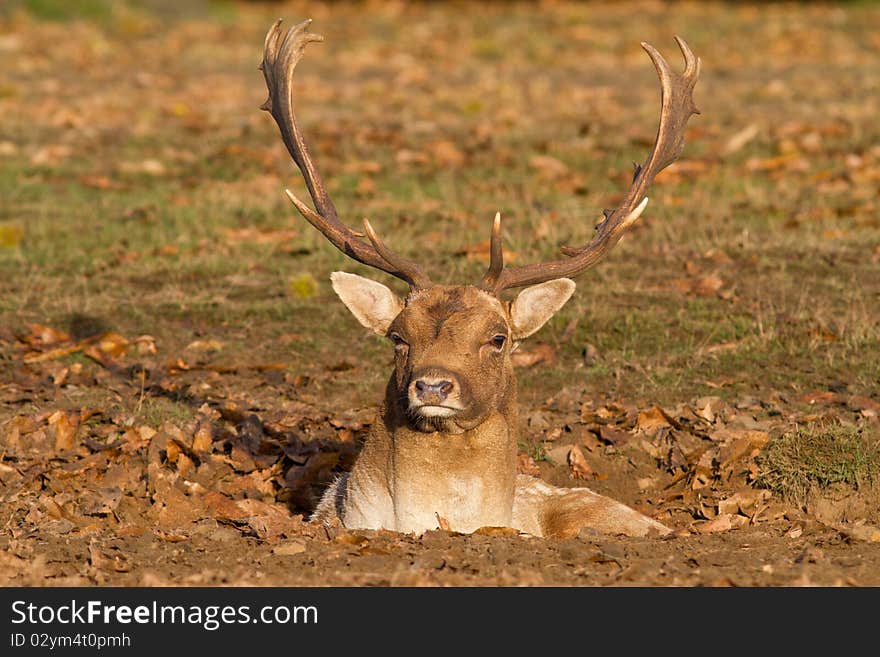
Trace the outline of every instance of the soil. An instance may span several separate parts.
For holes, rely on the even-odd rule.
[[[607,537],[585,530],[576,538],[557,540],[523,536],[507,528],[486,528],[467,536],[437,529],[419,536],[383,531],[351,531],[307,522],[308,512],[335,473],[350,466],[369,427],[371,408],[358,409],[334,416],[311,404],[307,385],[293,402],[281,392],[294,386],[269,373],[222,375],[239,390],[251,389],[249,408],[190,397],[198,418],[177,424],[169,420],[158,430],[126,425],[125,415],[99,414],[82,421],[78,411],[7,423],[1,511],[5,520],[0,542],[0,581],[5,585],[42,585],[476,586],[795,586],[880,585],[880,545],[876,528],[877,494],[873,488],[825,490],[800,507],[747,483],[760,448],[730,450],[731,440],[758,440],[777,431],[777,422],[714,400],[697,400],[672,411],[630,408],[587,396],[573,387],[543,401],[524,399],[523,435],[534,439],[520,455],[520,468],[563,486],[587,485],[655,517],[675,530],[666,538]],[[182,394],[206,374],[192,371],[176,373],[146,388],[145,394]],[[716,453],[715,466],[701,473],[698,459],[682,457],[682,448]],[[137,378],[115,372],[112,388],[135,395]],[[587,473],[569,468],[566,455],[576,444],[585,456]],[[78,425],[69,447],[55,448],[66,440],[66,424]],[[100,377],[106,370],[93,362],[82,369]],[[30,392],[49,392],[35,382]],[[333,373],[335,377],[357,376],[350,371]]]

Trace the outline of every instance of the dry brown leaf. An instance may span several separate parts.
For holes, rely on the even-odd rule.
[[[859,412],[866,417],[878,417],[880,414],[880,403],[868,397],[855,395],[847,398],[847,406],[851,409]]]
[[[707,297],[715,296],[720,291],[724,284],[724,282],[718,274],[713,273],[702,277],[697,280],[693,288],[694,293],[698,296]]]
[[[538,172],[542,176],[551,179],[560,178],[569,173],[569,169],[567,165],[558,159],[554,157],[546,155],[536,155],[530,158],[529,163],[530,167]]]
[[[739,491],[728,497],[718,502],[717,508],[719,514],[740,514],[751,517],[773,494],[768,490],[763,490],[748,488]]]
[[[27,325],[30,332],[21,339],[28,344],[35,346],[47,346],[70,341],[71,337],[68,333],[48,326],[35,323],[28,323]]]
[[[872,542],[880,542],[880,529],[876,526],[868,524],[853,524],[838,528],[840,532],[849,538],[861,541]]]
[[[397,165],[405,167],[409,165],[423,165],[428,164],[430,160],[429,156],[424,153],[407,149],[401,149],[395,153],[395,161]]]
[[[518,529],[512,527],[496,526],[483,526],[471,532],[476,535],[493,536],[508,536],[517,535],[520,533]]]
[[[369,542],[369,539],[363,535],[347,531],[343,531],[335,537],[334,542],[339,544],[346,545],[356,546],[358,547],[363,546]]]
[[[443,167],[458,166],[464,163],[465,159],[465,155],[453,142],[446,140],[442,140],[433,143],[429,147],[434,160],[436,164]]]
[[[532,457],[525,453],[521,452],[517,454],[516,461],[516,470],[518,474],[524,474],[534,476],[540,476],[540,469],[535,462]]]
[[[513,352],[511,356],[511,362],[514,367],[532,367],[542,363],[551,364],[555,362],[556,358],[556,352],[555,348],[547,344],[537,344],[530,351],[519,349]]]
[[[714,518],[706,522],[695,525],[696,531],[700,533],[714,533],[723,532],[743,527],[749,524],[749,518],[740,515],[728,514],[720,514]]]
[[[725,143],[722,149],[722,154],[726,156],[733,154],[740,150],[754,139],[760,132],[760,128],[756,123],[751,123],[731,136]]]
[[[694,412],[700,417],[710,423],[714,423],[718,414],[725,405],[721,398],[716,396],[708,396],[697,399],[694,405]]]
[[[192,449],[196,454],[202,454],[210,451],[213,444],[213,436],[211,424],[209,422],[199,421],[193,438]]]
[[[171,532],[167,532],[157,528],[158,529],[154,529],[154,534],[164,541],[171,543],[183,542],[189,540],[189,536],[179,533]],[[145,532],[141,527],[141,534]]]
[[[225,347],[225,343],[219,340],[209,339],[205,340],[197,340],[190,343],[184,348],[184,351],[217,351],[221,350]]]
[[[105,367],[109,367],[115,363],[116,359],[126,353],[130,344],[128,340],[119,334],[114,332],[108,332],[99,336],[86,339],[79,344],[83,349],[83,353]]]
[[[79,182],[85,186],[103,190],[120,190],[127,189],[128,186],[107,176],[101,175],[95,175],[85,174],[78,177]]]
[[[770,438],[768,433],[763,431],[754,431],[750,430],[742,432],[742,435],[726,443],[720,448],[718,456],[721,466],[728,466],[741,459],[746,456],[754,456],[766,445]]]
[[[636,425],[636,431],[640,433],[647,433],[652,432],[664,427],[674,426],[674,421],[661,407],[655,406],[645,411],[643,411],[638,414]]]
[[[629,431],[621,430],[611,426],[605,425],[598,428],[602,441],[615,446],[624,444],[628,442],[633,438],[633,434]]]
[[[356,195],[360,197],[368,197],[375,194],[377,187],[375,180],[373,178],[364,176],[360,178],[355,188]]]
[[[240,522],[244,521],[246,514],[242,508],[234,501],[223,495],[214,491],[210,491],[199,496],[198,500],[208,514],[218,520],[223,521]]]
[[[570,448],[567,459],[571,476],[580,479],[590,479],[594,477],[594,471],[587,461],[582,451],[579,446],[575,445]]]
[[[483,261],[488,261],[490,256],[490,239],[473,244],[463,246],[454,253],[457,255],[464,255],[468,260]],[[504,255],[505,261],[514,262],[517,257],[516,252],[505,250]]]
[[[123,173],[140,174],[144,174],[152,176],[162,176],[166,174],[167,170],[166,166],[160,161],[154,158],[148,158],[134,162],[121,162],[118,167],[119,171]]]
[[[809,392],[799,397],[798,401],[808,404],[833,404],[840,401],[841,397],[837,392],[822,391],[820,392]]]
[[[287,508],[275,504],[271,504],[255,499],[243,499],[235,503],[246,516],[244,520],[250,530],[259,538],[265,540],[277,540],[280,536],[289,537],[301,532],[303,522],[301,517],[292,515]]]
[[[223,235],[225,242],[230,245],[236,245],[244,243],[259,244],[282,244],[287,243],[294,239],[299,235],[298,231],[286,229],[287,230],[263,230],[253,227],[247,227],[245,228],[226,228],[220,229],[220,234]]]
[[[54,433],[54,447],[56,452],[62,452],[70,450],[75,446],[75,440],[79,424],[79,412],[72,413],[61,411],[56,411],[47,419],[50,427]]]
[[[82,346],[78,344],[64,347],[59,347],[43,352],[32,353],[23,358],[23,363],[32,364],[57,359],[81,350]]]
[[[100,570],[110,570],[116,572],[128,572],[131,568],[124,554],[116,548],[101,549],[93,540],[89,546],[89,559],[93,567]]]

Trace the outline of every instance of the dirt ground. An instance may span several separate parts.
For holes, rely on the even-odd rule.
[[[457,4],[339,3],[115,3],[95,2],[72,2],[83,14],[47,15],[23,1],[0,15],[0,58],[13,64],[0,85],[0,558],[0,584],[7,586],[112,585],[425,586],[880,586],[880,343],[878,75],[863,64],[879,47],[880,10],[860,5],[689,3],[500,3],[462,12]],[[642,158],[655,129],[657,83],[638,41],[650,40],[679,65],[670,35],[684,34],[705,64],[685,157],[657,182],[656,211],[580,289],[578,298],[517,355],[521,417],[519,468],[561,486],[587,486],[630,505],[674,529],[668,538],[629,538],[584,532],[569,540],[544,540],[493,527],[466,536],[440,530],[417,536],[319,526],[306,520],[325,486],[354,462],[389,373],[390,349],[362,332],[325,283],[332,270],[357,271],[290,211],[281,190],[300,185],[268,117],[256,109],[266,95],[257,69],[264,32],[278,15],[293,23],[308,12],[327,41],[306,57],[301,118],[343,214],[376,217],[394,244],[418,243],[432,269],[452,278],[483,266],[489,222],[499,202],[510,204],[512,256],[530,262],[588,234],[588,227],[565,227],[566,218],[597,211],[625,186],[627,159]]]

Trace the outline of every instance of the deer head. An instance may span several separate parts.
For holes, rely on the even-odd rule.
[[[395,276],[410,285],[410,294],[402,299],[382,283],[338,271],[331,276],[335,291],[362,325],[390,340],[395,352],[395,368],[388,395],[413,428],[420,430],[459,433],[480,425],[494,409],[510,407],[516,397],[510,355],[518,342],[537,331],[571,297],[576,284],[571,280],[600,261],[646,208],[648,190],[655,176],[681,154],[686,121],[697,111],[691,96],[700,72],[700,62],[682,39],[675,37],[685,59],[685,71],[677,75],[654,47],[642,42],[657,71],[661,88],[661,115],[655,144],[644,165],[637,165],[630,188],[618,208],[604,211],[605,216],[588,245],[562,248],[564,259],[513,267],[504,267],[500,215],[496,215],[491,229],[490,263],[484,276],[474,285],[435,286],[420,265],[390,250],[365,218],[363,233],[355,232],[340,220],[307,147],[295,117],[293,105],[293,72],[308,43],[324,39],[308,31],[309,19],[282,33],[279,19],[266,35],[262,68],[270,96],[261,108],[272,113],[287,149],[301,171],[314,204],[314,210],[288,190],[287,195],[298,211],[338,249],[357,261]],[[514,299],[505,301],[502,292],[523,287]]]

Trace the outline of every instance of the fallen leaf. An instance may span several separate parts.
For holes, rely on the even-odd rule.
[[[213,443],[213,435],[210,423],[199,421],[198,425],[193,437],[192,450],[197,454],[202,454],[210,451]]]
[[[717,508],[719,514],[740,514],[751,517],[758,510],[759,506],[771,497],[772,493],[768,490],[748,488],[737,492],[730,496],[718,502]]]
[[[854,411],[859,411],[863,416],[876,418],[880,413],[880,403],[868,397],[855,395],[847,398],[847,406]]]
[[[22,337],[22,340],[28,344],[35,346],[47,346],[70,341],[71,337],[68,333],[45,325],[34,323],[27,323],[30,333]]]
[[[712,273],[698,279],[693,286],[693,291],[697,296],[706,297],[710,297],[715,295],[720,291],[724,284],[724,282],[718,274]]]
[[[868,524],[854,524],[838,528],[840,532],[849,538],[861,541],[872,542],[880,542],[880,529],[876,526]]]
[[[570,448],[567,459],[571,475],[576,478],[581,479],[590,479],[594,477],[594,471],[587,461],[582,451],[579,446],[575,445]]]
[[[735,153],[740,150],[754,139],[760,132],[760,127],[755,123],[751,123],[731,136],[725,143],[722,149],[722,154],[726,156]]]
[[[636,479],[637,485],[640,491],[645,491],[654,487],[657,483],[656,477],[641,477]]]
[[[486,240],[473,244],[463,246],[455,252],[455,255],[463,255],[469,260],[484,261],[488,261],[490,257],[490,252],[491,244],[490,240]],[[505,262],[514,262],[517,258],[516,252],[505,249],[504,254]]]
[[[694,412],[700,417],[710,423],[714,423],[719,412],[725,405],[721,398],[716,396],[706,396],[698,399],[694,405]]]
[[[235,522],[243,522],[246,515],[242,508],[235,502],[224,495],[213,491],[209,491],[198,498],[201,504],[210,516],[220,521]]]
[[[355,188],[356,195],[360,197],[368,197],[374,195],[377,187],[374,179],[370,177],[361,177]]]
[[[694,527],[698,533],[718,533],[740,528],[748,525],[749,520],[746,516],[727,514],[720,514],[714,518],[706,522],[698,524]]]
[[[197,340],[190,343],[184,348],[184,351],[192,350],[199,351],[217,351],[221,350],[225,347],[225,343],[219,340],[210,339],[206,340]]]
[[[220,230],[226,243],[234,246],[242,243],[263,244],[285,244],[296,238],[300,232],[293,230],[263,230],[253,227],[247,227],[245,228],[225,228]]]
[[[605,443],[617,446],[622,445],[628,442],[633,438],[633,434],[628,431],[621,430],[611,426],[604,425],[599,428],[599,434],[601,438]]]
[[[446,140],[442,140],[433,143],[429,147],[436,164],[442,167],[459,166],[465,162],[465,155],[453,142]]]
[[[660,407],[655,406],[648,410],[640,412],[637,417],[636,426],[636,431],[642,433],[647,433],[652,432],[664,427],[673,426],[674,422],[670,416]]]
[[[107,176],[99,175],[94,175],[84,174],[79,177],[79,182],[83,185],[97,189],[106,190],[118,190],[127,189],[126,185]]]
[[[116,572],[128,572],[131,568],[126,558],[118,548],[101,549],[94,541],[88,546],[89,554],[89,559],[93,567],[100,570],[110,570]]]
[[[360,547],[368,543],[369,539],[363,535],[351,532],[344,531],[336,536],[334,540],[335,543]]]
[[[54,432],[54,444],[56,452],[62,452],[70,450],[75,446],[75,439],[79,424],[79,411],[74,414],[62,411],[56,411],[49,417],[48,422],[50,427]]]
[[[840,395],[835,392],[825,391],[819,392],[809,392],[799,397],[798,401],[808,404],[832,404],[840,400]]]
[[[166,166],[159,160],[152,158],[146,158],[146,159],[134,162],[121,162],[118,168],[120,172],[135,174],[144,174],[152,176],[162,176],[166,174],[167,170]]]
[[[508,536],[519,535],[519,530],[513,527],[497,526],[483,526],[471,532],[476,535],[493,536]]]
[[[557,158],[546,155],[535,155],[530,158],[529,163],[530,167],[538,172],[542,176],[549,179],[560,178],[568,174],[569,170],[568,166]]]
[[[538,344],[529,351],[521,349],[517,349],[511,356],[511,362],[514,367],[532,367],[542,363],[551,364],[555,362],[556,358],[556,350],[551,345],[545,344]]]
[[[540,469],[535,462],[532,457],[525,453],[517,453],[516,462],[516,469],[517,473],[535,476],[539,476],[541,472]]]

